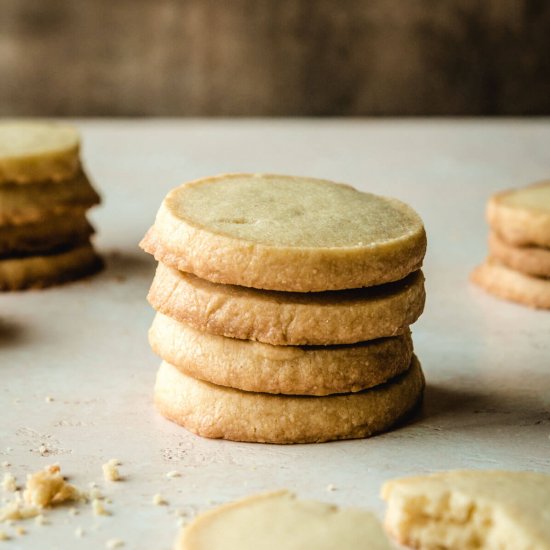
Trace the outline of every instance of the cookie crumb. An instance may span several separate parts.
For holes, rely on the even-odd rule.
[[[54,398],[50,396],[46,396],[45,399],[46,402],[50,403],[54,401]]]
[[[8,534],[3,530],[0,530],[0,541],[6,541],[10,540],[10,538]]]
[[[102,465],[103,474],[105,481],[119,481],[122,479],[119,472],[117,466],[122,463],[117,459],[110,459],[108,462]]]
[[[101,501],[97,498],[96,498],[92,500],[92,508],[94,515],[99,516],[107,516],[112,514],[106,509]]]
[[[327,485],[326,489],[328,492],[332,492],[336,491],[336,486],[334,484],[331,484]]]
[[[76,487],[68,483],[61,474],[59,465],[51,465],[27,477],[27,483],[23,496],[26,503],[41,508],[46,507],[52,504],[56,504],[68,501],[75,501],[81,499],[81,493]]]
[[[170,479],[177,478],[181,477],[181,474],[177,471],[173,470],[175,471],[171,471],[166,474],[166,477]]]
[[[9,468],[11,465],[12,464],[7,461],[3,461],[2,464],[3,467],[5,468]]]
[[[2,482],[1,486],[4,491],[10,492],[14,493],[17,489],[17,486],[16,479],[14,475],[10,473],[5,473]]]
[[[120,539],[111,539],[106,542],[106,548],[110,550],[122,547],[125,545],[124,541]]]
[[[84,532],[83,528],[79,526],[79,527],[76,528],[74,533],[76,538],[82,538],[84,534]]]
[[[15,529],[17,535],[22,536],[28,533],[27,532],[23,527],[20,526]]]
[[[76,516],[80,514],[79,510],[73,507],[72,507],[68,510],[68,514],[72,516]]]
[[[154,495],[152,500],[153,504],[159,506],[168,505],[168,501],[160,494],[158,494],[158,493]]]

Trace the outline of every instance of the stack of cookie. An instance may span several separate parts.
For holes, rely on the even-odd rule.
[[[44,287],[74,279],[97,271],[103,265],[89,241],[94,230],[86,218],[86,210],[99,202],[99,198],[83,171],[79,157],[79,136],[76,130],[70,126],[35,122],[0,123],[0,290],[13,290]]]
[[[487,215],[491,231],[489,239],[489,258],[472,273],[472,280],[487,291],[499,297],[537,308],[550,309],[550,180],[519,189],[501,192],[491,197],[488,204]]]
[[[157,314],[150,332],[151,346],[164,359],[157,376],[155,402],[163,415],[202,436],[252,442],[294,443],[365,437],[387,429],[409,413],[421,399],[425,380],[413,351],[409,327],[423,311],[425,297],[423,276],[420,270],[427,242],[422,221],[412,209],[401,202],[358,191],[348,186],[321,180],[272,175],[231,174],[197,180],[172,190],[162,203],[155,222],[140,245],[160,262],[148,298]]]

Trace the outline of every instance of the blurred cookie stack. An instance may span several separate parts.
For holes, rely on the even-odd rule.
[[[472,281],[494,295],[529,306],[542,309],[550,309],[550,180],[519,189],[510,190],[498,193],[490,198],[487,209],[487,216],[491,231],[489,238],[489,258],[472,273]]]
[[[396,200],[357,191],[351,187],[322,180],[272,175],[230,174],[194,181],[172,190],[163,201],[154,224],[140,245],[160,262],[148,298],[157,313],[150,331],[150,344],[163,360],[156,380],[155,403],[163,415],[202,436],[252,442],[299,443],[366,437],[387,429],[410,413],[421,400],[424,384],[423,373],[413,351],[409,327],[423,311],[425,296],[421,266],[427,245],[422,221],[410,207]]]
[[[100,202],[100,198],[91,185],[81,165],[79,154],[80,139],[77,131],[71,126],[38,122],[2,122],[0,126],[0,290],[15,290],[46,287],[91,274],[101,268],[102,262],[91,245],[90,238],[94,231],[86,217],[86,210]]]

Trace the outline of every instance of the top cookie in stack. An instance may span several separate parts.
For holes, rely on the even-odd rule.
[[[163,201],[154,225],[141,243],[160,263],[148,298],[158,313],[149,335],[153,348],[164,360],[157,378],[156,401],[162,413],[201,435],[248,441],[284,443],[320,441],[367,436],[387,428],[409,412],[420,399],[423,386],[422,370],[412,352],[409,327],[422,312],[425,298],[421,266],[427,244],[422,221],[412,209],[399,201],[359,192],[353,188],[323,180],[273,175],[232,174],[198,180],[174,189]]]
[[[99,202],[99,197],[91,185],[82,168],[79,156],[80,141],[78,133],[72,126],[35,122],[0,122],[0,290],[13,290],[44,287],[70,280],[92,273],[101,267],[101,262],[89,241],[94,230],[85,217],[86,210]]]
[[[504,191],[491,196],[487,209],[487,216],[491,231],[489,239],[489,258],[471,274],[473,282],[499,297],[537,308],[550,309],[550,181],[545,181],[522,188]]]

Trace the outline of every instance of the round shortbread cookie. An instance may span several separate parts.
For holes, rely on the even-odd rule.
[[[458,470],[392,480],[382,487],[382,497],[388,505],[385,521],[386,530],[401,544],[411,548],[477,550],[481,549],[550,550],[550,475],[536,472],[479,470]]]
[[[79,244],[88,241],[94,230],[86,218],[84,208],[66,213],[51,216],[41,221],[27,224],[10,226],[6,225],[0,227],[0,257],[16,257],[28,255],[37,255],[50,252],[67,246]]]
[[[510,190],[499,193],[490,198],[487,209],[487,215],[490,226],[498,233],[501,238],[510,244],[518,246],[531,245],[550,248],[550,180],[519,189]]]
[[[341,509],[334,505],[319,502],[298,500],[293,494],[287,491],[256,495],[224,505],[201,515],[183,529],[175,546],[176,550],[298,550],[312,549],[319,550],[357,550],[361,548],[372,550],[392,550],[389,542],[379,522],[373,514],[359,509]]]
[[[284,396],[243,391],[216,385],[189,377],[170,364],[163,362],[158,372],[155,387],[155,404],[164,416],[198,435],[211,438],[220,438],[238,441],[285,444],[323,442],[332,440],[349,439],[368,437],[388,429],[411,412],[421,399],[424,386],[424,377],[418,360],[414,356],[410,367],[405,373],[383,385],[357,393],[321,397],[305,396]]]
[[[14,121],[12,122],[0,122],[0,183],[6,182],[21,183],[37,182],[45,180],[58,181],[72,178],[77,172],[80,164],[79,157],[80,138],[77,130],[73,127],[68,125],[35,121]]]
[[[46,181],[22,185],[14,183],[8,183],[0,185],[0,225],[18,225],[38,222],[57,214],[70,213],[75,210],[85,210],[99,203],[101,199],[94,189],[83,171],[79,171],[76,176],[68,180],[59,182]]]
[[[200,332],[158,312],[149,333],[149,340],[152,348],[162,359],[175,366],[185,374],[218,385],[247,391],[291,395],[323,395],[356,392],[381,384],[405,371],[408,367],[412,358],[413,346],[409,330],[400,336],[341,346],[316,346],[310,347],[278,346],[247,340],[241,340]]]
[[[540,278],[527,275],[509,268],[494,260],[487,260],[485,263],[479,266],[472,272],[471,277],[472,281],[487,291],[501,298],[539,309],[550,309],[550,278]]]
[[[103,263],[90,244],[82,246],[61,253],[44,256],[33,256],[24,258],[0,260],[0,290],[19,290],[31,288],[43,288],[73,280],[92,274],[101,269]]]
[[[415,272],[403,280],[378,287],[317,293],[292,293],[260,290],[230,285],[216,284],[166,266],[160,263],[147,298],[153,308],[168,316],[202,331],[234,338],[253,340],[275,345],[312,345],[347,344],[402,334],[422,313],[425,301],[424,277],[421,271]]]
[[[489,237],[489,246],[490,256],[505,265],[517,271],[531,275],[541,277],[550,277],[550,248],[520,246],[514,246],[509,244],[500,238],[496,233],[492,232]]]
[[[229,174],[194,181],[172,190],[163,201],[153,226],[140,245],[159,261],[213,282],[280,291],[311,292],[366,287],[399,280],[421,267],[426,248],[426,237],[422,220],[409,206],[397,200],[360,192],[349,186],[316,179],[264,174]]]

